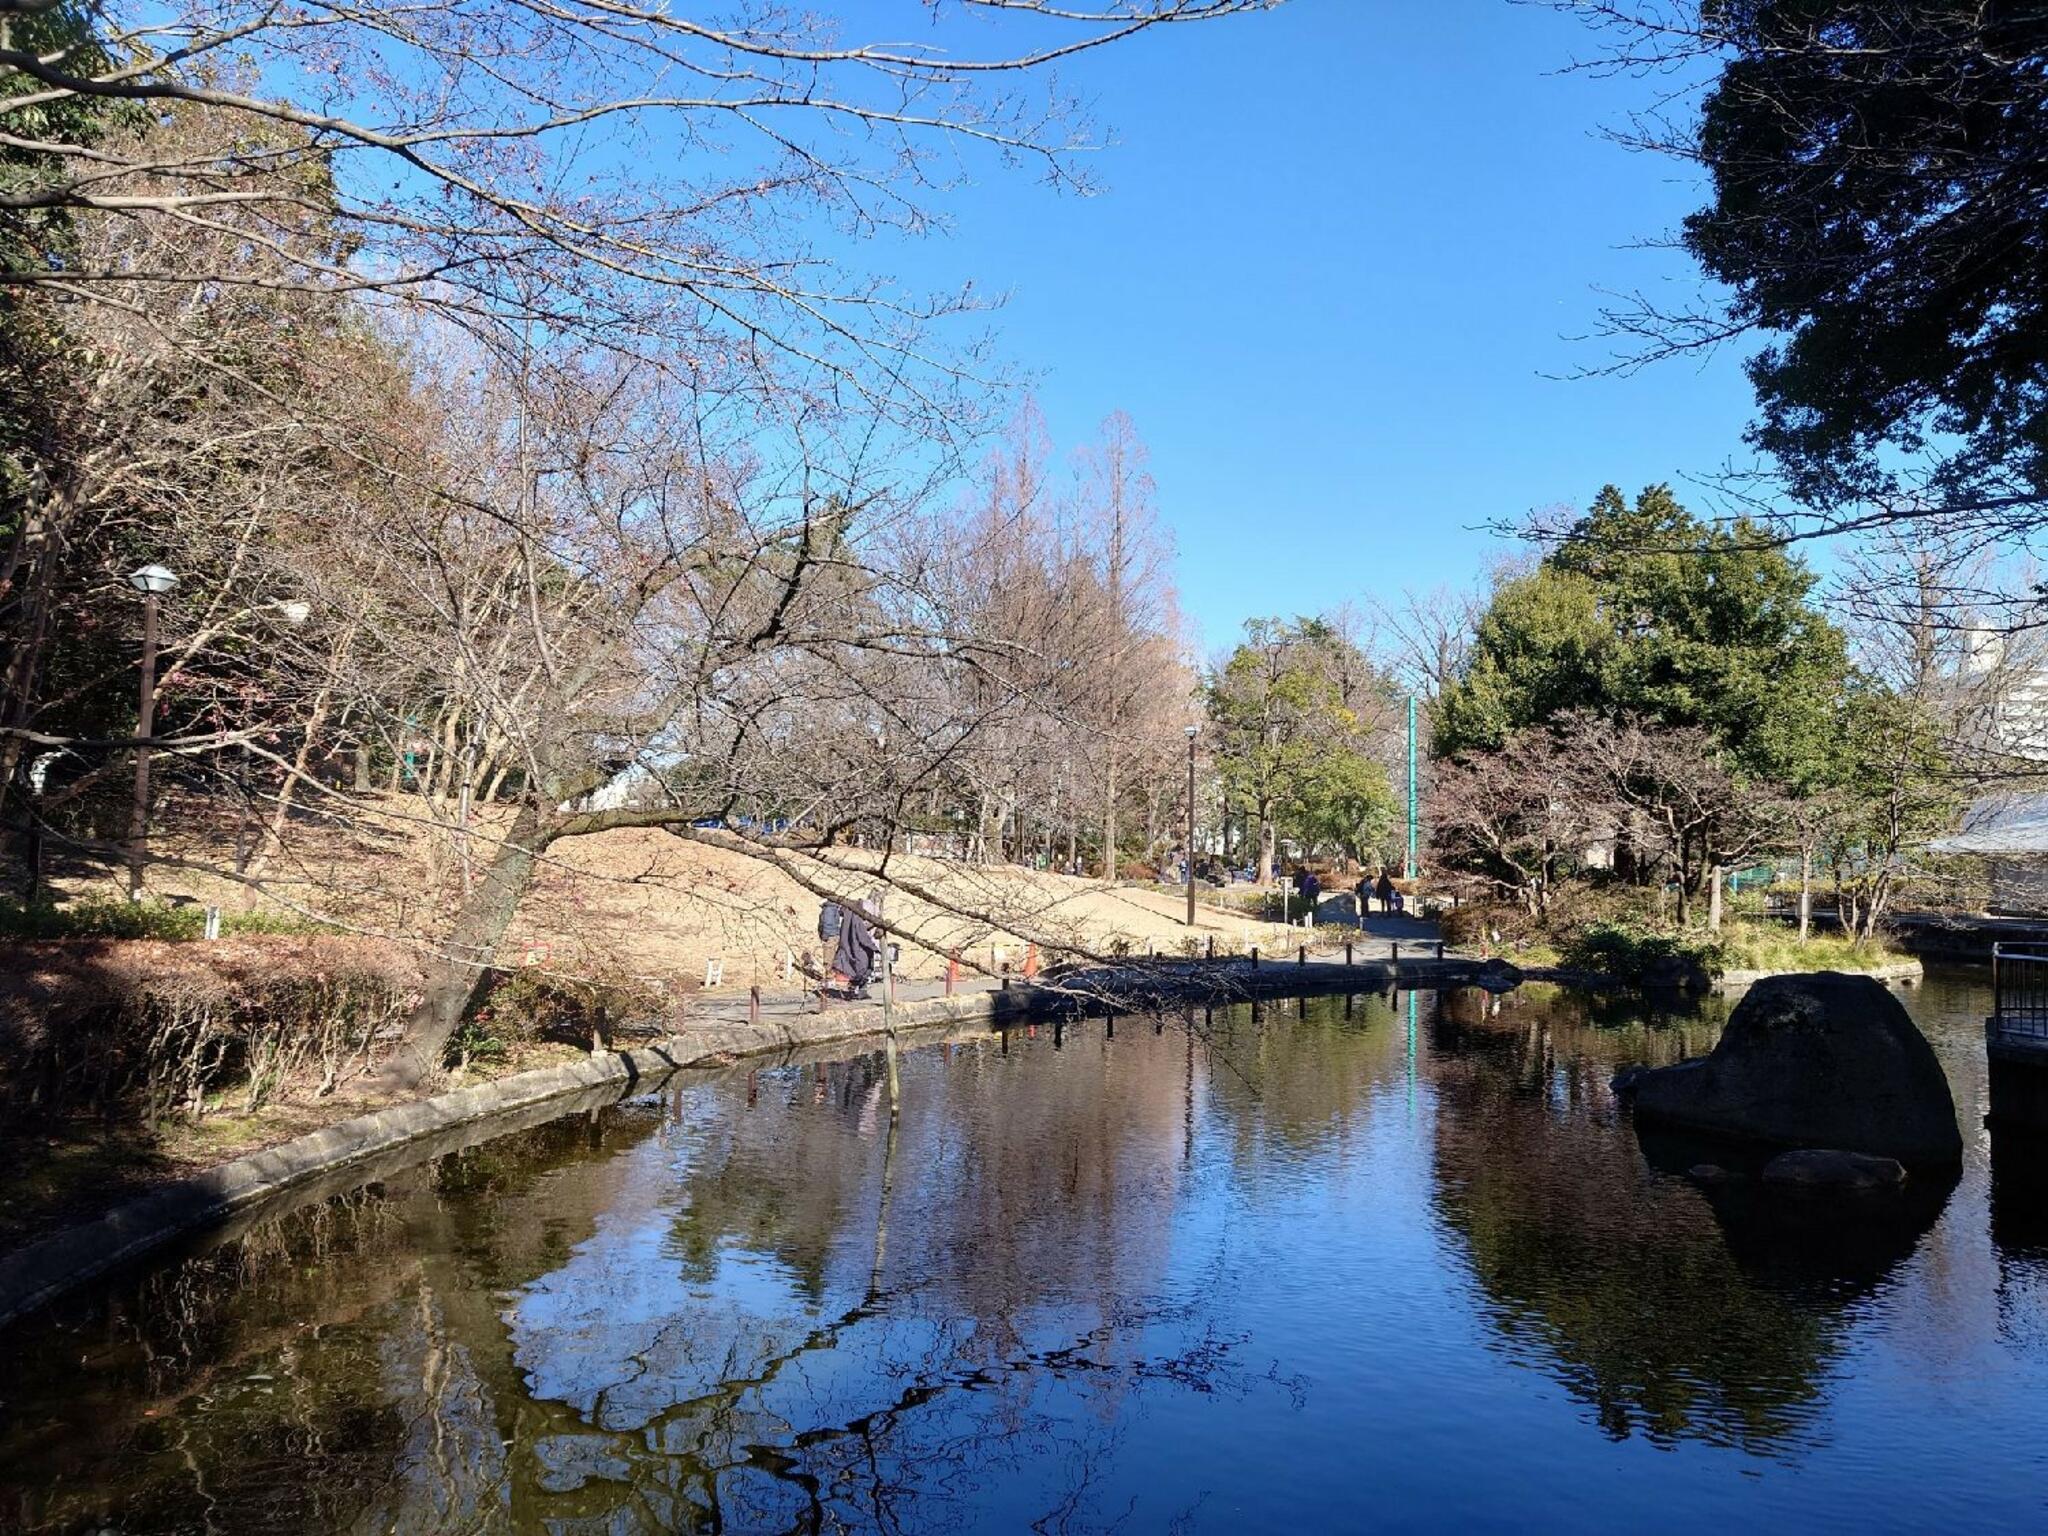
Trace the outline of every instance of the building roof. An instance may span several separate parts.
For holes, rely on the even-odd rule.
[[[1961,828],[1955,833],[1931,841],[1928,846],[1933,852],[1999,855],[2048,854],[2048,792],[2023,793],[2013,792],[1983,797],[1973,803],[1963,817]]]

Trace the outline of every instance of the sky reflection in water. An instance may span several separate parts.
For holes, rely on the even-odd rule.
[[[143,1275],[0,1339],[0,1529],[160,1531],[1165,1530],[1525,1529],[1806,1530],[2041,1529],[2048,1520],[2048,1199],[2039,1164],[1983,1135],[1982,989],[1939,977],[1910,1001],[1947,1065],[1970,1146],[1964,1179],[1879,1226],[1832,1224],[1703,1194],[1648,1161],[1605,1086],[1619,1063],[1673,1060],[1711,1045],[1717,1017],[1657,1021],[1555,995],[1325,999],[1187,1021],[1100,1020],[920,1049],[904,1057],[905,1110],[892,1130],[878,1059],[733,1073],[484,1144]]]

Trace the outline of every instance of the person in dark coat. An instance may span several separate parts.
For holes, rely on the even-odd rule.
[[[849,996],[855,999],[868,998],[867,987],[880,953],[879,945],[863,905],[843,908],[834,969],[848,978],[850,989]]]
[[[1402,912],[1404,904],[1401,895],[1387,871],[1383,869],[1378,884],[1377,893],[1386,911],[1394,913]]]

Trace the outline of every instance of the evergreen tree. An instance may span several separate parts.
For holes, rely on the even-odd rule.
[[[1439,754],[1498,748],[1511,732],[1577,711],[1708,730],[1743,772],[1779,782],[1812,772],[1831,735],[1831,706],[1850,675],[1846,639],[1811,601],[1814,573],[1743,523],[1717,530],[1692,516],[1663,484],[1647,488],[1630,504],[1610,484],[1534,573],[1503,583],[1477,627],[1470,665],[1440,703],[1435,748]]]

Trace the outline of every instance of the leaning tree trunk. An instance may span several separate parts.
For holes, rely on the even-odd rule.
[[[529,888],[545,836],[539,805],[530,798],[520,809],[482,878],[471,885],[450,931],[442,938],[429,962],[421,999],[408,1017],[402,1042],[383,1071],[393,1086],[414,1087],[441,1067],[447,1045],[474,999],[517,908]]]
[[[1722,929],[1723,911],[1723,895],[1724,873],[1721,865],[1715,861],[1710,861],[1707,866],[1709,885],[1709,901],[1708,924],[1709,930],[1717,933]]]

